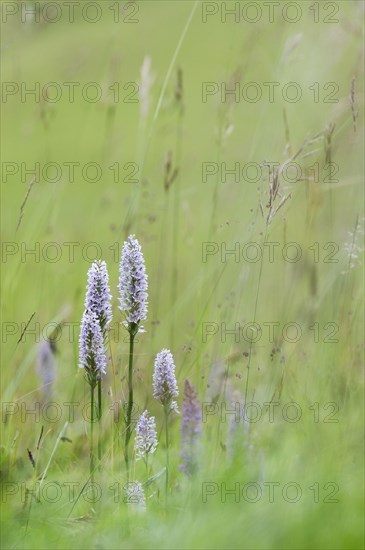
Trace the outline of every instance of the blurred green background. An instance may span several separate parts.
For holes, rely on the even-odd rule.
[[[2,302],[2,548],[363,548],[363,224],[363,1],[277,3],[272,20],[273,3],[165,1],[146,0],[133,2],[75,2],[73,22],[65,2],[2,2]],[[217,402],[217,411],[204,424],[200,472],[192,481],[179,472],[180,416],[172,419],[171,494],[167,508],[163,503],[163,479],[149,485],[146,514],[133,514],[110,487],[124,482],[120,429],[110,412],[104,415],[103,436],[110,451],[97,480],[103,490],[99,502],[69,501],[67,483],[75,482],[79,491],[88,478],[88,427],[79,408],[88,401],[88,391],[78,367],[78,325],[82,314],[87,271],[98,250],[108,265],[114,314],[110,352],[113,364],[104,384],[105,408],[125,400],[128,349],[117,301],[118,264],[123,240],[132,232],[141,242],[149,278],[149,319],[136,347],[137,401],[156,415],[159,430],[164,426],[161,409],[153,400],[151,385],[154,355],[164,346],[174,353],[181,393],[186,377],[197,387],[201,402]],[[57,374],[52,397],[46,395],[35,369],[40,343],[57,324]],[[220,410],[244,398],[261,406],[263,418],[245,428],[233,424]],[[229,489],[250,482],[280,482],[273,502],[269,502],[267,487],[256,503],[223,495],[222,482]],[[31,488],[47,466],[46,482],[57,482],[63,491],[61,500],[23,501],[25,487]],[[266,224],[272,177],[265,163],[277,163],[282,169],[291,158],[300,168],[300,178],[278,172],[279,190],[271,223]],[[21,413],[21,407],[43,406],[47,399],[62,405],[63,416],[55,422]],[[284,500],[281,487],[290,482],[299,484],[303,494],[295,504]],[[281,408],[294,401],[303,413],[298,423],[284,420]],[[252,321],[263,329],[257,343],[243,337],[241,328]],[[265,251],[256,262],[247,260],[241,250],[251,241]],[[282,250],[293,241],[303,254],[296,263],[284,259]],[[27,448],[35,452],[42,425],[45,433],[37,458],[37,474],[27,457]],[[261,178],[241,176],[248,162],[262,167]],[[154,474],[165,466],[162,440],[153,462]],[[286,323],[298,323],[300,338],[282,336]],[[81,404],[71,422],[62,404],[71,400]],[[279,402],[275,421],[270,423],[265,402]],[[213,483],[218,492],[202,501],[206,482]],[[93,170],[82,172],[88,162],[96,164],[101,176],[93,183]],[[240,174],[222,176],[222,162],[231,171],[238,162]],[[291,100],[289,82],[302,92],[297,103]],[[258,86],[263,96],[254,103],[246,99]],[[213,83],[214,94],[203,97],[204,83]],[[221,95],[223,88],[239,90],[239,97]],[[9,402],[20,406],[16,414],[5,414]],[[143,482],[144,470],[137,463],[134,475]],[[278,243],[271,262],[267,242]],[[224,249],[241,251],[241,257],[221,254]],[[76,163],[73,182],[69,176],[68,163]],[[218,173],[204,178],[205,164]],[[267,91],[269,82],[275,83],[273,101]],[[324,501],[336,486],[335,502]],[[214,253],[202,259],[207,242]],[[40,178],[29,172],[39,162]],[[272,339],[268,323],[278,323]],[[74,101],[70,101],[69,88],[74,85]],[[60,430],[71,441],[59,441]],[[8,495],[10,483],[19,490]],[[33,18],[23,9],[36,9]],[[93,102],[95,90],[102,96]]]

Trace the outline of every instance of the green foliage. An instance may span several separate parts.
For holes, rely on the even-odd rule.
[[[138,23],[114,22],[113,2],[103,1],[100,21],[88,24],[77,11],[72,24],[64,13],[58,23],[22,23],[17,15],[2,24],[2,81],[19,83],[19,92],[2,104],[2,241],[2,439],[1,444],[2,548],[199,548],[346,549],[363,547],[363,300],[361,243],[363,227],[363,115],[362,2],[338,1],[337,23],[322,22],[329,14],[319,2],[319,23],[314,22],[316,3],[300,2],[302,16],[296,24],[283,21],[280,6],[272,24],[264,12],[258,23],[221,21],[221,11],[203,23],[201,2],[191,18],[194,2],[138,1]],[[136,234],[143,248],[149,280],[149,311],[145,334],[136,336],[134,363],[135,399],[139,413],[146,409],[156,416],[159,444],[147,467],[142,461],[132,463],[131,476],[144,484],[147,512],[124,502],[124,417],[127,397],[128,339],[117,303],[118,265],[123,241],[130,232]],[[102,461],[94,473],[97,498],[87,486],[89,475],[89,390],[78,367],[78,338],[88,266],[95,257],[95,245],[108,265],[113,306],[109,371],[103,382]],[[206,407],[199,473],[191,480],[179,471],[181,416],[170,415],[169,499],[165,506],[165,448],[163,407],[152,398],[153,357],[165,346],[173,351],[181,397],[185,378],[193,383]],[[52,352],[57,364],[57,378],[49,394],[37,372],[38,341],[48,337],[55,342]],[[145,56],[151,57],[150,111],[145,119],[141,114],[136,89]],[[29,88],[56,81],[63,91],[60,100],[53,103],[28,95],[21,101],[21,82]],[[248,424],[234,423],[227,412],[245,400],[251,405]],[[303,96],[297,103],[284,100],[283,89],[288,82],[299,83]],[[263,97],[255,103],[243,99],[242,91],[248,82],[259,84]],[[104,89],[101,101],[88,102],[81,92],[92,81]],[[279,171],[296,154],[294,161],[301,169],[301,181]],[[240,90],[239,101],[221,101],[222,85]],[[102,172],[99,181],[89,182],[95,172],[82,170],[87,163],[97,163]],[[202,100],[203,83],[218,83],[218,92]],[[4,180],[5,163],[16,163],[18,172]],[[78,82],[74,102],[70,102],[66,82]],[[262,165],[262,176],[257,182],[247,163]],[[223,177],[221,162],[231,171],[239,163],[240,174]],[[278,82],[274,101],[269,101],[267,82]],[[40,181],[25,171],[40,162]],[[278,163],[279,173],[270,174],[265,163]],[[256,322],[260,327],[256,342],[249,341]],[[278,174],[279,194],[269,184]],[[349,268],[349,250],[359,255]],[[69,162],[75,162],[73,182],[69,176]],[[47,163],[58,163],[46,173],[41,171]],[[330,92],[339,101],[327,102]],[[219,173],[206,176],[207,168]],[[300,250],[298,261],[289,261]]]

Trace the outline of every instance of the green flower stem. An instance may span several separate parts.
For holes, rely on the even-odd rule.
[[[102,453],[101,444],[101,428],[102,406],[102,400],[101,383],[101,379],[99,379],[98,382],[98,410],[97,414],[98,420],[98,458],[99,465],[98,467],[100,471],[100,465]]]
[[[91,399],[91,412],[90,423],[91,421],[90,430],[90,474],[91,482],[93,482],[94,462],[94,392],[95,386],[91,384],[90,383]]]
[[[166,480],[165,488],[166,496],[166,500],[167,502],[168,494],[169,472],[169,443],[168,422],[168,416],[169,412],[167,408],[167,406],[164,407],[165,413],[165,427],[166,447],[166,475],[165,482]]]
[[[134,344],[134,340],[136,332],[131,329],[129,330],[130,338],[129,357],[128,380],[128,403],[126,419],[126,425],[125,448],[125,459],[127,471],[127,478],[129,478],[129,457],[128,448],[131,437],[131,420],[133,405],[133,366]]]

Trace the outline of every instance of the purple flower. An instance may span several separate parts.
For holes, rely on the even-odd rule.
[[[190,384],[188,380],[186,380],[184,390],[184,399],[183,404],[181,433],[182,441],[182,450],[181,455],[182,463],[179,468],[183,472],[191,476],[197,471],[198,462],[197,461],[197,449],[202,431],[202,414],[200,402],[197,397],[197,393],[193,385]]]
[[[179,395],[175,374],[175,367],[172,354],[168,349],[162,349],[157,355],[155,360],[153,378],[154,391],[153,396],[161,401],[162,404],[172,410],[178,411],[177,403],[173,399]]]
[[[148,286],[144,260],[138,240],[131,234],[124,243],[120,265],[120,275],[118,288],[120,295],[119,301],[121,311],[125,312],[126,320],[123,324],[127,327],[130,332],[143,332],[143,327],[139,325],[141,321],[146,320],[147,316],[147,300],[148,296],[147,292]]]
[[[135,447],[136,457],[136,461],[141,459],[146,460],[148,457],[148,455],[154,453],[158,444],[157,437],[155,417],[154,416],[148,417],[148,412],[149,411],[145,410],[138,419],[136,429]]]
[[[124,497],[124,501],[129,505],[136,505],[139,507],[135,510],[145,511],[146,507],[146,502],[144,490],[142,484],[137,481],[129,482],[124,485],[124,490],[125,494]]]
[[[87,380],[92,387],[95,387],[98,380],[100,380],[102,374],[106,374],[106,369],[107,361],[104,346],[103,337],[99,321],[95,313],[86,310],[82,316],[79,344],[80,368],[85,368],[85,375]]]
[[[85,309],[91,312],[94,312],[99,321],[100,327],[104,336],[106,332],[108,324],[111,322],[112,316],[111,306],[110,304],[111,298],[109,286],[109,280],[106,263],[100,260],[94,261],[88,272],[88,282],[85,303]]]

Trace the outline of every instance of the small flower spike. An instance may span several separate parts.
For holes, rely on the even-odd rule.
[[[146,502],[144,490],[142,484],[137,481],[132,482],[128,482],[124,487],[125,494],[124,499],[128,506],[135,505],[135,510],[139,509],[141,511],[146,511]]]
[[[174,400],[179,394],[175,373],[175,367],[172,354],[168,349],[164,349],[158,353],[156,357],[154,366],[153,383],[154,389],[153,396],[161,401],[161,403],[169,409],[178,412],[177,404]]]
[[[149,455],[154,453],[158,444],[157,437],[155,417],[154,416],[148,417],[148,412],[146,409],[140,416],[137,422],[135,444],[136,460],[142,459],[146,461]]]
[[[182,424],[181,428],[182,448],[181,456],[182,462],[179,470],[190,476],[194,474],[197,470],[198,465],[197,456],[197,449],[202,431],[202,412],[200,403],[197,397],[197,393],[193,385],[190,384],[188,380],[186,380],[184,390],[184,399],[182,407]]]
[[[81,327],[79,343],[80,351],[80,368],[85,368],[85,375],[88,382],[94,388],[96,384],[101,378],[101,374],[106,374],[106,368],[107,362],[102,333],[99,322],[95,314],[86,310],[83,315],[81,323]]]

